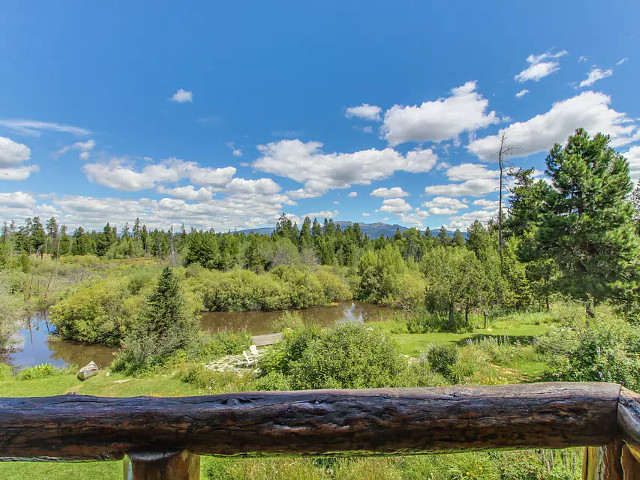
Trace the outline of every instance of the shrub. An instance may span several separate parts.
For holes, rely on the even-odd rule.
[[[549,357],[549,369],[546,375],[549,379],[569,381],[599,381],[620,383],[633,390],[640,388],[640,330],[615,315],[603,307],[599,314],[587,324],[566,325],[553,328],[539,339],[539,350]]]
[[[130,328],[132,318],[136,316],[140,307],[140,299],[131,296],[128,287],[128,280],[124,277],[109,277],[83,281],[64,298],[51,307],[49,312],[52,322],[55,326],[59,335],[66,339],[117,346]]]
[[[272,324],[272,330],[275,332],[281,332],[287,329],[297,329],[301,328],[305,326],[305,322],[301,315],[297,311],[293,311],[287,310],[282,313]]]
[[[3,380],[8,379],[13,377],[13,370],[11,366],[11,365],[1,362],[0,363],[0,380]]]
[[[452,373],[452,368],[458,359],[458,351],[456,347],[448,345],[434,345],[427,352],[427,359],[433,370],[449,379]]]
[[[252,336],[245,332],[237,332],[223,331],[215,334],[206,336],[203,338],[199,353],[199,357],[204,360],[211,360],[226,355],[231,355],[240,354],[251,346],[253,342]]]
[[[334,388],[370,388],[396,385],[399,377],[406,367],[406,363],[399,355],[395,344],[380,332],[367,328],[362,325],[347,323],[334,328],[320,331],[311,327],[289,332],[283,343],[274,347],[259,363],[263,376],[273,372],[279,372],[286,376],[289,383],[295,389]]]

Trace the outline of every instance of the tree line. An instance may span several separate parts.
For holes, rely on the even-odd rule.
[[[86,231],[80,226],[71,234],[52,217],[44,226],[38,217],[28,219],[23,226],[5,222],[2,232],[0,263],[16,253],[53,256],[94,255],[108,258],[155,257],[186,266],[198,264],[207,269],[224,271],[244,269],[259,273],[275,271],[279,266],[313,269],[321,265],[345,268],[356,298],[375,302],[413,306],[418,303],[445,316],[453,323],[455,317],[480,308],[516,310],[537,306],[548,307],[554,295],[564,295],[584,302],[589,315],[599,302],[610,301],[634,316],[639,292],[638,264],[640,249],[638,237],[638,191],[634,193],[627,160],[609,146],[609,137],[599,134],[592,138],[580,128],[564,145],[554,145],[546,159],[546,179],[536,178],[534,169],[517,169],[509,172],[514,181],[504,218],[496,218],[485,226],[476,220],[467,230],[465,237],[458,229],[451,237],[443,226],[437,235],[414,228],[373,239],[364,234],[357,223],[343,227],[331,220],[304,219],[300,227],[283,214],[270,235],[239,232],[216,232],[182,228],[178,231],[150,229],[137,218],[132,227],[127,224],[121,231],[107,223],[102,231]]]

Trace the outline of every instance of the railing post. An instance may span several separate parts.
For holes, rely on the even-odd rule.
[[[622,449],[622,456],[621,461],[625,480],[640,480],[640,450],[633,446],[625,444]]]
[[[123,466],[124,472],[124,480],[200,480],[200,459],[198,455],[185,450],[184,451],[131,453],[125,458]]]

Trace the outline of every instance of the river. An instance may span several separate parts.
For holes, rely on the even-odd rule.
[[[51,340],[50,336],[54,335],[55,330],[44,315],[37,315],[26,321],[17,335],[14,343],[16,351],[8,356],[7,361],[18,369],[46,363],[59,367],[63,367],[72,364],[82,366],[93,361],[103,369],[111,363],[115,349],[102,346],[61,340]],[[282,313],[280,310],[270,312],[202,312],[202,328],[212,333],[225,330],[236,331],[245,331],[254,335],[273,333],[273,324]],[[329,326],[348,321],[364,322],[382,320],[394,309],[360,302],[346,302],[326,307],[315,307],[299,311],[300,315],[307,321],[323,326]]]

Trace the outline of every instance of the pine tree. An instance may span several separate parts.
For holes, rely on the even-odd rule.
[[[592,140],[585,130],[580,129],[568,139],[566,146],[555,145],[546,159],[547,173],[551,178],[554,188],[548,190],[544,198],[541,221],[537,236],[542,252],[554,259],[561,273],[557,287],[563,292],[586,302],[587,314],[591,315],[592,303],[607,299],[622,301],[638,286],[637,272],[640,250],[633,220],[634,208],[628,197],[633,187],[629,177],[629,167],[625,158],[609,147],[610,138],[598,133]]]
[[[167,266],[160,275],[156,289],[149,297],[131,333],[125,337],[123,355],[124,363],[130,368],[139,368],[145,365],[160,364],[170,356],[180,350],[188,350],[194,346],[198,338],[198,330],[199,326],[197,317],[190,312],[182,296],[179,280]]]

